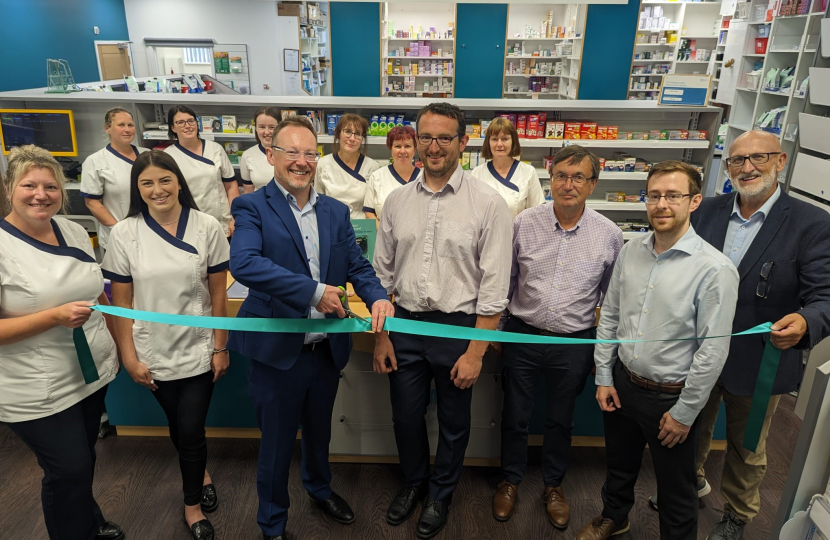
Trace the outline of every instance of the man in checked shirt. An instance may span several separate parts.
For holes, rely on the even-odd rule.
[[[555,202],[525,210],[515,220],[513,226],[513,249],[508,309],[504,331],[573,338],[594,338],[595,309],[607,289],[617,256],[623,245],[622,231],[613,222],[585,205],[586,198],[596,189],[600,163],[595,155],[577,144],[561,149],[554,157],[551,172],[551,191]],[[547,392],[547,412],[542,453],[542,470],[545,487],[541,497],[551,524],[561,530],[567,526],[570,514],[562,483],[569,461],[575,399],[582,391],[593,364],[594,345],[546,345],[505,343],[502,352],[504,401],[502,420],[502,480],[493,499],[493,516],[501,522],[510,518],[515,507],[518,491],[527,463],[528,425],[539,380],[545,377]],[[492,348],[498,351],[500,346],[494,343]]]

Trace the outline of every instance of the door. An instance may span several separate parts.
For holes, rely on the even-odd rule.
[[[97,44],[97,48],[99,63],[99,69],[101,73],[102,80],[110,80],[121,79],[126,76],[130,76],[133,74],[130,60],[129,45],[125,43],[120,44]]]
[[[745,21],[737,21],[732,18],[727,36],[720,76],[718,87],[717,98],[720,103],[732,105],[734,101],[736,90],[736,86],[740,78],[741,72],[741,60],[747,36],[748,26]],[[730,60],[734,60],[731,66],[727,67]],[[715,72],[712,76],[716,76]]]

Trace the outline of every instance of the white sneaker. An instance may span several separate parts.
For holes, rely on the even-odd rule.
[[[701,498],[707,495],[711,492],[711,486],[705,478],[704,478],[699,481],[697,486],[698,494],[698,498]],[[649,507],[658,512],[657,494],[655,493],[649,497],[648,502]]]

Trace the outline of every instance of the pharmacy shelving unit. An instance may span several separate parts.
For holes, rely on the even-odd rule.
[[[730,28],[734,13],[726,14],[721,13],[721,18],[718,27],[718,36],[714,55],[712,55],[708,72],[712,77],[712,92],[710,98],[711,103],[730,105],[719,101],[720,76],[723,68],[724,56],[728,40]]]
[[[578,4],[515,4],[508,5],[508,18],[505,47],[503,98],[577,99],[581,65],[583,38],[586,19],[587,6]]]
[[[758,120],[764,112],[781,107],[786,107],[777,135],[781,141],[783,151],[791,155],[794,145],[798,122],[798,112],[804,109],[805,93],[799,91],[801,84],[809,74],[809,69],[815,60],[821,21],[824,11],[819,11],[822,0],[814,0],[809,13],[797,15],[776,15],[768,22],[764,9],[767,4],[761,0],[753,0],[745,11],[748,15],[746,35],[742,50],[743,54],[737,59],[732,69],[736,69],[736,90],[729,115],[729,127],[725,143],[726,150],[736,137],[749,130],[756,129]],[[771,68],[780,69],[791,66],[795,68],[795,76],[791,88],[781,91],[767,90],[764,86],[764,77]],[[756,41],[767,35],[766,51],[762,53],[756,46]],[[722,183],[726,178],[725,164],[721,164],[719,178]],[[789,164],[780,172],[779,180],[783,182],[788,172]],[[757,80],[748,73],[761,69],[761,77]]]
[[[300,51],[300,72],[296,77],[282,66],[286,84],[286,93],[314,96],[331,96],[333,92],[331,81],[331,62],[329,36],[328,2],[303,2],[299,4],[292,4],[292,8],[296,7],[300,14],[278,16],[277,39],[276,47]],[[280,62],[284,62],[281,54]],[[315,16],[310,18],[309,13]],[[313,6],[310,10],[308,4]]]
[[[719,32],[721,2],[642,1],[637,26],[628,95],[630,100],[656,100],[662,86],[663,75],[669,73],[690,74],[707,73],[719,39]],[[693,45],[695,50],[706,51],[702,56],[684,55]],[[655,10],[662,11],[662,17],[646,17],[647,14],[655,14]]]
[[[428,4],[388,2],[381,6],[381,96],[396,97],[449,97],[453,96],[455,67],[455,43],[454,32],[456,12],[455,4]],[[410,45],[423,43],[430,54],[422,54]]]

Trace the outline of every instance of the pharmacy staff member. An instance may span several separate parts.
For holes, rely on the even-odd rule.
[[[379,224],[382,207],[389,193],[398,188],[417,178],[420,171],[413,163],[415,152],[416,132],[411,126],[399,126],[392,129],[387,135],[386,145],[391,151],[393,163],[385,167],[381,167],[370,176],[367,182],[363,210],[367,219],[377,219]]]
[[[471,173],[501,194],[507,203],[514,218],[524,210],[544,203],[544,195],[536,170],[530,165],[516,159],[521,153],[518,133],[512,122],[505,118],[495,118],[489,126],[482,149],[482,156],[489,160],[486,164],[477,166]]]
[[[131,113],[125,109],[117,107],[106,111],[104,125],[105,131],[110,141],[106,147],[89,156],[83,163],[80,191],[86,206],[99,223],[98,230],[99,245],[106,250],[110,229],[126,216],[130,200],[129,187],[130,171],[135,160],[141,152],[148,150],[132,145],[135,134],[135,126]]]
[[[234,170],[222,146],[215,142],[200,139],[196,113],[187,106],[177,105],[168,109],[169,138],[176,140],[175,144],[165,149],[174,159],[184,175],[196,204],[201,211],[216,218],[222,226],[226,236],[230,237],[233,233],[233,223],[230,212],[230,204],[239,194],[239,187],[234,177]]]
[[[348,113],[342,116],[335,128],[333,153],[322,157],[318,162],[314,188],[318,194],[331,196],[349,206],[351,219],[365,219],[364,202],[367,179],[381,166],[374,160],[364,155],[361,148],[369,128],[368,120],[356,114]]]
[[[95,449],[107,384],[113,380],[118,370],[116,346],[102,313],[88,309],[91,304],[108,303],[103,291],[104,282],[86,231],[76,223],[54,216],[66,206],[65,178],[61,167],[49,153],[32,145],[13,148],[9,155],[3,214],[7,216],[0,221],[0,397],[0,418],[35,454],[44,474],[41,497],[47,532],[51,540],[68,539],[122,540],[126,537],[118,526],[105,520],[93,496]],[[73,329],[82,328],[91,353],[94,371],[98,379],[86,385],[73,338]]]
[[[246,150],[242,155],[240,161],[240,172],[245,193],[250,193],[265,186],[274,176],[273,166],[268,163],[265,150],[272,145],[272,135],[280,120],[280,111],[268,105],[257,110],[254,115],[255,131],[255,136],[258,144]]]
[[[133,168],[131,178],[133,195],[128,217],[113,228],[110,244],[102,265],[104,275],[112,281],[113,303],[120,307],[171,314],[223,317],[227,315],[227,270],[229,262],[229,245],[220,224],[213,217],[198,211],[182,173],[171,156],[158,150],[140,156]],[[214,539],[213,527],[203,514],[215,510],[218,505],[215,488],[206,470],[207,454],[205,422],[215,382],[228,370],[227,331],[139,321],[119,317],[116,324],[124,367],[135,382],[150,389],[168,417],[171,439],[178,452],[184,491],[185,518],[195,540]]]

